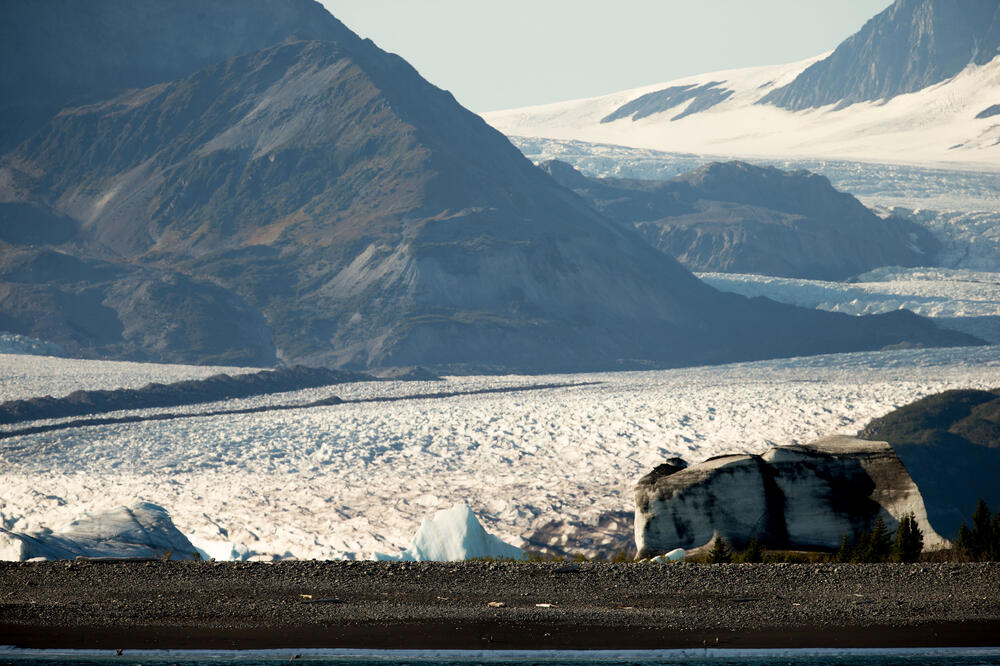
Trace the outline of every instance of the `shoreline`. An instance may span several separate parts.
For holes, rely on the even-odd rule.
[[[532,650],[544,649],[871,648],[1000,647],[1000,564],[831,565],[766,564],[742,565],[469,562],[451,563],[314,562],[245,563],[181,562],[0,562],[0,645],[56,649],[227,649],[250,650],[289,648]]]
[[[259,627],[241,629],[182,626],[109,627],[105,626],[31,626],[0,624],[0,645],[36,649],[111,650],[237,650],[308,649],[421,650],[585,650],[756,649],[991,648],[1000,647],[1000,622],[932,623],[904,627],[890,626],[866,626],[766,628],[741,631],[694,630],[673,632],[662,628],[590,626],[551,624],[432,622],[428,621],[327,626]]]

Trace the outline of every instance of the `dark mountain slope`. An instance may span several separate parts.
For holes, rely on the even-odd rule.
[[[1000,4],[995,0],[896,0],[891,6],[867,22],[860,31],[840,44],[830,56],[810,66],[789,84],[768,94],[760,101],[792,110],[799,110],[834,104],[843,106],[860,101],[887,99],[897,95],[919,90],[954,76],[970,63],[985,64],[1000,54]]]
[[[108,357],[151,361],[268,366],[275,362],[275,347],[263,316],[230,290],[176,271],[89,259],[48,248],[24,247],[0,247],[0,329],[58,342],[71,355],[86,357]]]
[[[843,279],[884,265],[932,265],[940,244],[927,230],[911,222],[895,219],[882,220],[850,195],[836,190],[825,177],[803,171],[789,172],[737,162],[713,163],[668,181],[648,181],[585,177],[567,164],[553,161],[540,166],[562,184],[580,194],[602,213],[627,226],[634,226],[648,242],[692,270],[749,273],[818,279]]]
[[[413,365],[476,369],[571,370],[619,367],[620,362],[675,365],[882,347],[894,344],[967,344],[973,339],[940,331],[925,320],[906,314],[859,319],[721,294],[547,177],[477,116],[461,108],[450,95],[425,82],[406,62],[364,41],[350,39],[342,42],[290,41],[214,65],[180,81],[129,92],[105,102],[63,111],[0,164],[0,199],[76,219],[80,230],[59,247],[90,262],[99,257],[114,265],[176,275],[225,291],[265,319],[281,360],[354,366]],[[232,334],[224,314],[219,321],[191,324],[200,339],[224,343]],[[134,318],[128,310],[115,309],[118,318]]]
[[[293,35],[304,38],[345,41],[358,39],[314,0],[119,0],[0,0],[0,154],[8,150],[39,128],[62,107],[105,99],[118,91],[179,79],[224,59],[257,51]]]
[[[969,520],[980,496],[992,506],[1000,501],[1000,485],[996,482],[1000,474],[1000,391],[951,390],[917,400],[869,423],[858,435],[863,438],[889,442],[897,452],[920,489],[924,498],[929,518],[936,531],[949,538],[956,538],[962,519]]]

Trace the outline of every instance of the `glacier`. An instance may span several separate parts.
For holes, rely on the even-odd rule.
[[[24,534],[142,498],[152,498],[168,511],[177,528],[210,556],[270,560],[287,558],[360,559],[405,550],[424,517],[464,502],[488,532],[519,548],[562,554],[611,555],[632,547],[632,489],[636,480],[665,459],[678,455],[691,463],[724,453],[762,453],[775,444],[804,443],[829,434],[854,434],[871,419],[921,397],[952,388],[994,388],[1000,385],[1000,346],[972,348],[880,351],[683,369],[527,377],[511,375],[446,377],[443,382],[368,382],[227,401],[226,408],[314,401],[333,392],[346,400],[453,392],[450,398],[413,397],[391,403],[363,402],[295,410],[100,425],[5,437],[11,426],[0,427],[0,527]],[[0,354],[0,388],[15,397],[146,382],[211,374],[214,369]],[[557,388],[476,394],[484,388],[501,390],[533,384],[563,384]],[[128,415],[152,415],[159,410],[142,410]]]

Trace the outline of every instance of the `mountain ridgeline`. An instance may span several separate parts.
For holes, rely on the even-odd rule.
[[[1000,4],[995,0],[896,0],[891,6],[867,22],[860,31],[840,44],[831,55],[807,68],[792,82],[769,93],[760,102],[796,111],[833,104],[844,106],[857,102],[880,100],[920,90],[954,76],[969,64],[984,65],[1000,54]]]
[[[269,25],[286,34],[276,43],[223,59],[169,78],[62,109],[0,159],[0,329],[56,342],[77,355],[183,362],[300,363],[358,368],[421,365],[438,369],[543,371],[681,365],[911,345],[974,344],[976,339],[942,330],[907,312],[858,319],[717,292],[622,225],[607,218],[530,163],[500,134],[424,79],[405,61],[358,37],[306,0],[246,3],[197,3],[208,19],[239,7],[246,25]],[[158,39],[186,45],[193,15],[183,3],[167,5],[156,26]],[[85,5],[105,22],[123,21],[122,34],[151,29],[144,12],[123,12],[116,0],[99,0]],[[157,54],[125,49],[127,59],[155,58]],[[85,60],[93,45],[66,51]],[[114,41],[115,31],[96,35]]]
[[[667,181],[602,178],[588,178],[566,163],[553,160],[539,165],[556,180],[584,198],[600,212],[626,226],[634,227],[648,242],[694,271],[745,273],[838,281],[887,265],[914,266],[933,265],[940,243],[923,227],[903,219],[881,219],[849,194],[837,191],[825,177],[804,171],[785,172],[772,167],[761,167],[741,162],[713,163]]]

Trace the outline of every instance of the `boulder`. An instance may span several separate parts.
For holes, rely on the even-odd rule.
[[[691,550],[707,545],[719,534],[737,548],[745,547],[756,536],[765,547],[788,549],[836,549],[845,533],[852,537],[869,528],[878,515],[892,531],[904,515],[913,514],[924,535],[925,548],[941,547],[947,543],[930,526],[920,491],[890,444],[847,437],[830,437],[805,445],[774,447],[762,455],[727,455],[713,458],[686,468],[675,464],[659,466],[636,484],[635,538],[639,558],[650,558],[677,548]]]

